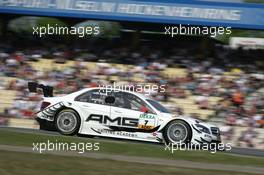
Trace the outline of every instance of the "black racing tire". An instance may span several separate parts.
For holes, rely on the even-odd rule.
[[[184,144],[188,144],[191,142],[192,136],[192,132],[191,128],[188,123],[184,122],[186,121],[179,120],[176,120],[169,122],[164,129],[163,134],[164,139],[166,144],[172,144],[170,143],[177,144],[181,143]]]
[[[64,109],[58,113],[55,118],[55,126],[58,132],[64,135],[76,135],[78,132],[80,127],[81,121],[81,120],[78,113],[71,109]]]

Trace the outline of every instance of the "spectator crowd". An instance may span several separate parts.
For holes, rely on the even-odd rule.
[[[28,81],[36,81],[43,84],[47,84],[54,87],[56,95],[61,95],[73,92],[85,87],[95,87],[101,85],[111,84],[116,81],[122,84],[150,84],[165,85],[166,91],[161,93],[160,91],[150,93],[151,97],[165,104],[169,107],[172,112],[185,115],[185,110],[173,104],[172,98],[180,99],[184,99],[190,96],[195,96],[195,103],[202,109],[213,110],[214,114],[207,119],[212,120],[218,120],[229,127],[225,130],[224,135],[227,139],[232,136],[232,130],[233,126],[245,126],[250,128],[250,129],[242,133],[237,142],[246,141],[248,146],[252,146],[251,139],[255,137],[258,133],[253,132],[252,128],[262,128],[264,125],[264,62],[260,60],[264,52],[263,50],[232,50],[229,48],[221,46],[216,47],[213,55],[201,57],[192,49],[185,49],[190,47],[169,47],[169,49],[159,49],[157,45],[152,46],[142,44],[141,49],[129,49],[129,46],[119,45],[115,45],[111,47],[94,48],[91,46],[87,49],[80,45],[68,47],[31,47],[19,48],[3,43],[0,47],[0,90],[12,90],[16,92],[15,98],[11,107],[4,109],[0,116],[32,118],[33,114],[40,109],[41,93],[33,94],[28,92],[27,87]],[[35,68],[32,64],[37,64],[42,58],[52,59],[57,64],[62,65],[66,64],[68,60],[75,60],[73,65],[47,71]],[[177,69],[184,70],[182,75],[165,73],[169,69]],[[220,97],[216,104],[210,103],[209,97]],[[87,68],[91,62],[95,62],[95,66],[91,68]],[[9,81],[4,81],[5,77],[12,77],[13,79]],[[7,121],[2,117],[0,120],[0,125]],[[187,114],[199,118],[199,114]],[[117,66],[111,63],[117,63],[123,67]]]

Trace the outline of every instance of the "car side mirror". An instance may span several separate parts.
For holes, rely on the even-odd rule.
[[[146,106],[142,106],[140,110],[140,111],[144,113],[148,113],[148,108]]]
[[[113,104],[115,101],[115,97],[111,96],[107,96],[105,99],[105,103],[109,104]]]

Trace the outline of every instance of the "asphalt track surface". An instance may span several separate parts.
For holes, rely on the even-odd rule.
[[[224,153],[233,154],[248,156],[251,156],[264,157],[264,150],[255,149],[251,148],[244,148],[232,147],[231,151],[226,152]],[[1,130],[1,129],[18,132],[27,133],[38,133],[50,135],[60,135],[58,132],[41,130],[37,129],[33,129],[17,128],[4,127],[0,127],[0,132]],[[140,144],[154,144],[158,146],[160,145],[156,143],[143,142],[141,141],[123,140],[110,138],[106,138],[98,137],[98,139],[109,140],[107,141],[118,142],[132,142]],[[81,136],[84,137],[85,139],[85,136]]]
[[[76,152],[54,151],[50,152],[47,153],[47,154],[63,156],[72,157],[83,157],[95,159],[106,159],[110,160],[126,162],[131,163],[137,163],[154,165],[165,166],[178,167],[182,168],[203,169],[203,170],[230,171],[235,172],[246,173],[263,174],[264,170],[264,168],[258,167],[246,166],[232,165],[228,165],[212,163],[204,163],[188,161],[180,160],[172,160],[156,158],[152,158],[135,156],[131,156],[115,155],[99,153],[87,153],[79,154]],[[7,151],[19,152],[28,153],[37,153],[39,152],[34,152],[31,147],[14,146],[6,145],[0,145],[0,150]]]
[[[134,156],[115,155],[102,153],[88,153],[78,154],[77,152],[55,151],[50,152],[46,152],[48,154],[71,157],[71,156],[84,157],[95,159],[105,159],[125,162],[136,163],[149,164],[153,165],[168,166],[184,168],[188,168],[208,170],[214,170],[229,171],[245,173],[263,174],[264,170],[264,167],[243,166],[239,165],[231,165],[212,163],[208,163],[196,162],[181,160],[171,160],[158,158],[154,158]],[[33,151],[32,147],[15,146],[7,145],[0,145],[0,150],[7,151],[21,152],[28,153],[37,153],[39,152]],[[0,128],[0,132],[2,130],[6,130],[24,133],[38,133],[50,135],[60,135],[56,132],[45,131],[33,129],[8,128]],[[251,155],[264,156],[264,151],[260,150],[250,149],[237,148],[233,148],[234,150],[229,154]],[[117,140],[102,138],[97,139],[103,139],[114,142],[132,142],[125,140]],[[139,142],[139,144],[148,144],[150,143]]]

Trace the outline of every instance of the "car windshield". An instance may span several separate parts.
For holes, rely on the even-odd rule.
[[[156,101],[155,100],[147,99],[148,102],[155,108],[159,111],[163,113],[169,113],[171,112],[162,105]]]

